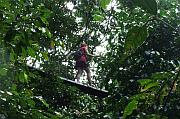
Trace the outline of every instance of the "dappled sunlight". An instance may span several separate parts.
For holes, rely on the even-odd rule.
[[[79,0],[0,0],[0,119],[121,119],[180,119],[180,84],[179,80],[180,74],[180,58],[179,21],[180,5],[178,0]]]

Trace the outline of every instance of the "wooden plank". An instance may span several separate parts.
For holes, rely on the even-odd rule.
[[[87,93],[91,95],[97,96],[103,98],[107,97],[108,95],[108,91],[100,89],[95,88],[95,87],[84,85],[80,83],[67,79],[63,77],[58,77],[64,81],[64,83],[66,83],[72,86],[75,86],[80,90],[85,93]]]

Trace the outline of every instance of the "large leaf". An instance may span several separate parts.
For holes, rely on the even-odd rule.
[[[143,86],[153,81],[150,79],[141,79],[136,82],[140,83],[141,86]]]
[[[129,115],[131,115],[133,111],[133,110],[137,109],[138,101],[136,100],[132,100],[126,107],[124,111],[123,118],[124,119]]]
[[[102,22],[104,19],[104,14],[102,13],[103,12],[98,9],[94,9],[93,12],[93,20],[95,21]]]
[[[43,104],[44,105],[47,107],[49,107],[49,104],[40,96],[38,97],[37,95],[35,98],[41,101]]]
[[[155,15],[157,14],[157,4],[156,0],[133,0],[133,3],[138,6],[140,7],[149,13]]]
[[[49,60],[48,53],[46,52],[42,52],[42,55],[45,60]]]
[[[159,86],[159,83],[158,82],[155,82],[147,84],[144,88],[141,89],[141,92],[143,92],[153,87]]]
[[[110,0],[100,0],[100,5],[102,8],[106,8],[106,6],[112,1]]]
[[[153,73],[151,77],[152,79],[157,81],[160,80],[166,80],[173,76],[174,74],[170,72],[155,72],[157,73]]]
[[[137,100],[137,101],[146,99],[147,95],[148,96],[150,95],[147,93],[139,93],[141,94],[137,94],[131,97],[130,99]]]
[[[159,86],[159,83],[157,82],[153,82],[153,80],[149,79],[142,79],[138,80],[138,81],[143,88],[141,88],[141,92],[143,92],[153,87]]]
[[[18,76],[20,77],[18,77],[20,82],[25,83],[29,82],[28,81],[28,75],[24,72],[20,72]]]
[[[7,69],[2,67],[0,67],[0,76],[6,76],[7,72]]]
[[[2,9],[3,8],[10,9],[10,5],[9,0],[0,0],[0,8]]]
[[[147,27],[143,26],[143,27],[136,26],[132,28],[132,30],[131,28],[127,34],[127,38],[125,42],[125,52],[126,54],[130,54],[144,42],[147,37],[148,33],[147,32]]]
[[[31,47],[28,47],[27,51],[28,49],[28,53],[31,57],[35,57],[35,52]]]
[[[99,22],[103,21],[104,17],[100,15],[94,14],[96,15],[93,15],[94,22],[95,21],[101,21]]]
[[[51,39],[52,35],[48,28],[46,28],[46,35],[47,35],[49,39],[50,37]]]
[[[28,99],[27,102],[28,106],[32,108],[36,107],[35,106],[35,102],[31,99]]]

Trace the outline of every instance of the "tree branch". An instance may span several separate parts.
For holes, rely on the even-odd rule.
[[[162,119],[164,114],[165,108],[170,97],[170,95],[177,80],[180,74],[180,66],[177,70],[177,74],[174,79],[169,91],[167,97],[166,97],[163,105],[162,112],[160,119]]]

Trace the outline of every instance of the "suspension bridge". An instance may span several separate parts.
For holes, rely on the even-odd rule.
[[[108,96],[109,94],[107,90],[99,89],[98,89],[94,87],[85,85],[69,79],[62,77],[58,76],[54,76],[51,72],[46,72],[44,71],[33,67],[27,66],[29,71],[36,72],[43,77],[52,78],[59,78],[57,79],[62,80],[62,83],[67,84],[71,86],[74,86],[80,90],[80,91],[90,95],[96,96],[100,98],[104,98]]]

